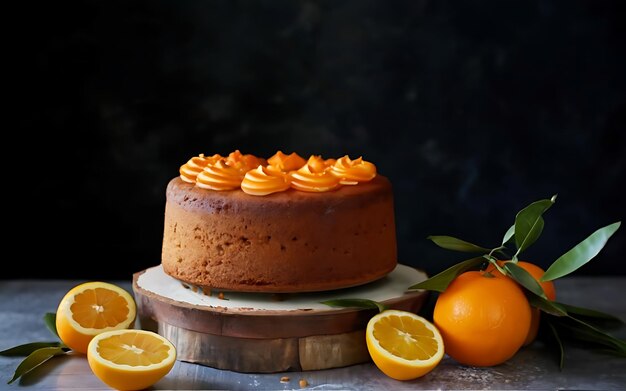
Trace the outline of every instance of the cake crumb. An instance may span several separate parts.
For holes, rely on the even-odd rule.
[[[211,290],[210,288],[202,287],[202,293],[207,296],[211,296],[212,294]]]
[[[191,287],[191,290],[195,293],[199,292],[198,291],[198,287],[194,285]]]
[[[223,292],[219,292],[218,297],[220,300],[225,300],[224,294]]]
[[[308,383],[306,379],[300,379],[299,384],[300,388],[306,388],[308,385]]]
[[[286,376],[284,376],[280,378],[280,382],[282,383],[286,383],[290,381],[290,378]]]

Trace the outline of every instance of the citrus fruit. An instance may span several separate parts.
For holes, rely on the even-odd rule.
[[[518,261],[517,265],[528,272],[532,276],[535,278],[542,288],[548,299],[552,301],[556,299],[556,292],[553,281],[548,281],[543,282],[539,280],[545,272],[542,268],[532,263],[524,261]],[[531,326],[529,332],[525,341],[524,346],[533,342],[537,334],[540,321],[540,310],[537,308],[531,308]],[[498,261],[499,266],[503,266],[507,261]],[[500,275],[502,274],[498,273],[496,274]]]
[[[436,327],[422,317],[409,312],[394,310],[387,310],[376,315],[369,321],[366,331],[366,340],[369,353],[377,367],[389,377],[399,380],[415,379],[428,373],[440,362],[444,354],[444,347],[442,338]]]
[[[553,281],[539,281],[545,272],[542,268],[532,263],[524,261],[519,261],[515,263],[523,269],[533,276],[542,288],[548,299],[552,301],[556,299],[556,292],[555,287]],[[501,261],[497,261],[499,266],[504,267],[507,262],[513,262],[511,261]],[[488,271],[493,272],[497,270],[491,265],[487,269]],[[498,277],[502,275],[501,273],[497,273]]]
[[[434,322],[443,337],[446,353],[460,363],[475,366],[493,366],[504,362],[513,356],[523,344],[530,328],[531,316],[530,306],[521,288],[510,278],[499,278],[487,272],[470,271],[457,276],[449,285],[446,290],[439,295],[434,308]]]
[[[153,332],[141,330],[128,330],[124,329],[105,332],[94,337],[89,344],[87,355],[89,365],[96,376],[107,385],[118,390],[138,390],[146,388],[154,384],[168,373],[174,365],[176,357],[175,347],[165,338]]]
[[[75,287],[69,291],[61,301],[56,314],[56,327],[61,340],[70,348],[76,352],[87,353],[88,344],[94,336],[106,331],[124,329],[128,328],[133,324],[136,313],[135,302],[128,292],[115,285],[102,282],[88,282]]]

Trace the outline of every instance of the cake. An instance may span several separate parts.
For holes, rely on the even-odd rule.
[[[194,157],[181,167],[180,176],[171,180],[167,186],[162,261],[163,271],[180,281],[207,289],[248,292],[290,293],[331,290],[364,284],[382,278],[395,268],[397,259],[392,187],[388,178],[377,174],[374,165],[361,159],[351,160],[348,156],[335,160],[312,155],[307,161],[296,154],[286,155],[280,152],[266,160],[235,151],[227,157],[201,155]]]

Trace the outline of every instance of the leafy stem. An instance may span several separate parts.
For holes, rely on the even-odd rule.
[[[466,271],[483,269],[485,275],[493,277],[492,272],[498,271],[512,279],[525,289],[529,303],[546,314],[545,320],[560,349],[559,364],[562,368],[564,354],[563,337],[570,337],[574,340],[592,342],[606,348],[611,352],[626,356],[626,341],[611,336],[598,327],[600,323],[621,323],[620,319],[601,312],[548,300],[541,284],[568,275],[584,265],[599,254],[613,234],[619,229],[621,221],[600,228],[555,261],[551,265],[539,280],[518,264],[518,257],[540,237],[545,223],[543,215],[555,203],[557,195],[531,203],[516,214],[514,223],[505,233],[500,246],[488,249],[454,237],[446,236],[428,236],[439,247],[449,250],[484,254],[461,262],[428,279],[408,288],[409,290],[422,289],[444,292],[450,283],[458,276]],[[515,243],[516,251],[512,257],[508,257],[505,251],[507,243]],[[496,254],[505,256],[508,262],[499,261]]]
[[[492,249],[491,250],[488,254],[489,257],[492,257],[494,252],[498,252],[502,253],[504,251],[501,251],[507,248],[503,245],[500,246]]]
[[[54,357],[64,355],[71,350],[62,342],[31,342],[0,351],[0,356],[13,357],[20,356],[25,358],[18,366],[8,384],[12,383],[19,378],[29,373],[42,364]],[[56,314],[47,312],[44,316],[44,322],[48,329],[58,338],[58,333],[56,329]]]
[[[413,290],[422,289],[443,292],[454,279],[459,275],[470,270],[477,270],[480,266],[484,264],[485,260],[484,256],[479,256],[461,262],[426,280],[408,287],[408,290]]]
[[[505,269],[499,265],[496,258],[491,255],[491,253],[489,254],[484,256],[484,257],[489,263],[491,265],[497,269],[501,274],[506,275],[507,273]]]

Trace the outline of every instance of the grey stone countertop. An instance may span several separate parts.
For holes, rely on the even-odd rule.
[[[552,389],[600,390],[626,389],[626,359],[575,347],[566,347],[565,368],[560,372],[553,353],[539,341],[523,349],[505,364],[489,368],[463,367],[447,356],[430,374],[422,378],[405,382],[396,381],[385,376],[371,363],[336,369],[298,373],[248,374],[220,370],[182,362],[178,362],[167,376],[152,387],[156,389],[198,389],[269,390],[300,389],[299,379],[307,379],[308,389],[323,390],[450,389]],[[52,339],[42,320],[44,312],[54,312],[64,294],[80,281],[60,280],[9,280],[0,282],[0,350],[22,343]],[[83,355],[53,358],[25,378],[10,385],[6,385],[21,358],[0,357],[0,389],[14,390],[27,389],[47,390],[58,389],[102,390],[109,389],[92,374]],[[571,277],[556,281],[559,301],[607,312],[626,320],[626,297],[624,293],[626,277]],[[611,332],[623,340],[626,336],[626,326]],[[113,281],[130,291],[130,282]],[[289,376],[290,382],[280,383],[281,376]]]

